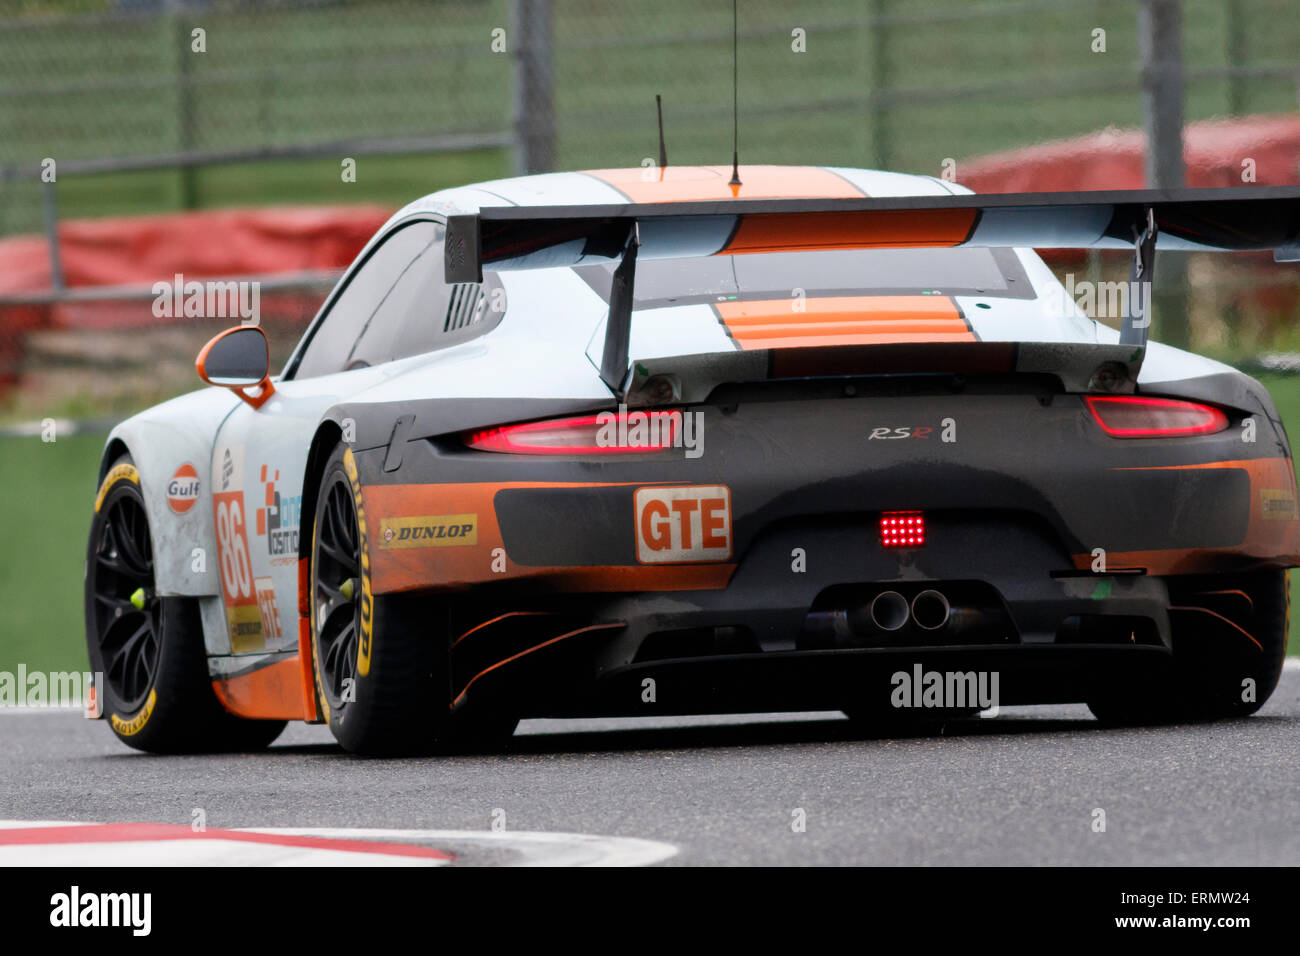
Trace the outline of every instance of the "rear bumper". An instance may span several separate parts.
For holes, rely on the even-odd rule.
[[[1171,645],[1168,580],[1144,575],[1053,578],[1039,569],[1029,574],[1020,563],[1034,561],[1033,553],[1003,552],[974,580],[969,563],[952,565],[961,577],[949,577],[937,562],[904,578],[874,579],[867,556],[838,568],[790,573],[787,542],[775,535],[759,552],[781,561],[782,574],[747,559],[726,589],[633,594],[525,595],[499,588],[462,606],[463,622],[482,620],[452,650],[456,691],[473,686],[469,695],[500,695],[531,713],[651,713],[641,703],[646,679],[659,684],[656,704],[683,712],[838,708],[861,699],[887,700],[880,692],[900,666],[1007,672],[1003,702],[1043,703],[1085,700],[1089,691],[1122,675],[1127,679],[1168,662]],[[942,628],[926,631],[910,620],[896,631],[844,624],[838,632],[822,626],[834,614],[843,620],[881,591],[894,590],[909,601],[924,589],[937,589],[951,600],[955,616]],[[853,528],[827,531],[828,535],[853,536]],[[973,623],[962,625],[957,615],[970,612]]]
[[[1080,703],[1120,691],[1142,698],[1171,676],[1178,629],[1192,616],[1198,653],[1223,651],[1225,661],[1254,639],[1234,622],[1247,599],[1236,576],[1052,575],[1032,565],[1043,557],[1028,549],[993,550],[977,575],[955,555],[927,562],[905,577],[873,579],[868,548],[858,562],[791,573],[785,539],[776,534],[750,557],[771,555],[771,564],[746,559],[728,587],[716,590],[576,595],[523,593],[507,586],[457,599],[459,619],[451,658],[457,706],[487,698],[530,715],[564,716],[884,708],[902,672],[971,673],[996,682],[997,704]],[[948,598],[953,612],[944,626],[928,629],[912,619],[889,631],[861,613],[874,595],[893,591],[915,608],[914,598],[933,589]],[[856,528],[827,530],[827,535],[854,535]]]
[[[1300,563],[1295,481],[1283,434],[1259,416],[1254,444],[1242,442],[1244,412],[1230,409],[1228,431],[1192,438],[1117,440],[1100,433],[1080,398],[1017,381],[952,393],[945,386],[863,383],[861,393],[840,382],[799,383],[782,393],[701,406],[706,442],[698,459],[676,450],[649,455],[557,458],[472,452],[453,439],[406,441],[396,470],[384,471],[385,447],[358,453],[375,592],[455,592],[458,621],[453,662],[458,700],[496,686],[531,712],[638,712],[640,682],[662,675],[681,690],[685,710],[840,706],[841,694],[917,660],[1008,669],[1004,701],[1084,700],[1094,682],[1168,663],[1171,593],[1188,575],[1227,574]],[[725,557],[712,562],[645,563],[637,489],[726,488],[730,524]],[[885,588],[909,598],[927,587],[975,596],[981,627],[957,634],[810,634],[811,615],[849,610]],[[878,533],[883,511],[924,511],[928,537],[921,548],[884,548]],[[873,440],[882,428],[905,438]]]

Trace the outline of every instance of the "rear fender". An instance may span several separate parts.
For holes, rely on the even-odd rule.
[[[1141,382],[1142,390],[1151,394],[1202,402],[1238,410],[1257,419],[1255,431],[1242,430],[1243,450],[1248,453],[1275,442],[1277,450],[1286,457],[1292,456],[1289,439],[1276,407],[1265,386],[1250,376],[1234,370],[1162,382]]]

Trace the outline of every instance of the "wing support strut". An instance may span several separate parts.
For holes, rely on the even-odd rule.
[[[1130,271],[1125,313],[1121,324],[1120,344],[1131,344],[1145,349],[1151,320],[1151,313],[1154,272],[1154,256],[1158,230],[1153,209],[1148,206],[1145,211],[1146,225],[1142,232],[1134,237],[1134,256]]]
[[[640,245],[639,226],[634,219],[624,243],[619,263],[613,273],[609,301],[609,312],[600,374],[603,382],[621,398],[625,398],[629,372],[629,352],[637,251]]]

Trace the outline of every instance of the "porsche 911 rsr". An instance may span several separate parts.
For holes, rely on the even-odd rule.
[[[325,722],[349,751],[395,752],[501,739],[521,717],[840,709],[868,725],[969,712],[992,703],[1084,702],[1109,722],[1224,717],[1254,712],[1277,683],[1288,633],[1287,569],[1300,562],[1294,476],[1287,436],[1265,388],[1229,366],[1146,340],[1149,315],[1137,294],[1116,329],[1083,315],[1032,247],[1130,248],[1135,289],[1149,289],[1156,248],[1297,252],[1297,192],[1273,189],[979,196],[939,179],[853,169],[748,166],[731,187],[727,169],[608,170],[517,178],[437,192],[402,209],[374,236],[325,302],[280,375],[269,377],[266,337],[255,325],[230,329],[210,342],[196,362],[207,388],[141,412],[112,431],[103,455],[86,567],[86,634],[103,715],[126,744],[155,752],[267,745],[288,720]]]

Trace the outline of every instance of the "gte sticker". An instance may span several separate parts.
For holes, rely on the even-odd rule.
[[[464,546],[477,544],[477,514],[465,514],[381,519],[380,523],[379,546],[381,550],[432,547]]]
[[[634,501],[638,560],[643,563],[672,563],[722,561],[732,557],[730,490],[725,486],[689,486],[685,487],[646,487],[635,490]]]
[[[169,506],[176,514],[184,514],[190,510],[198,499],[200,483],[196,468],[188,462],[180,466],[169,481],[166,489]]]
[[[1261,489],[1261,510],[1263,519],[1291,520],[1296,518],[1296,500],[1294,494],[1286,489]]]
[[[257,602],[262,630],[267,642],[279,642],[281,638],[281,630],[279,624],[279,613],[272,578],[268,577],[259,577],[254,580]]]

